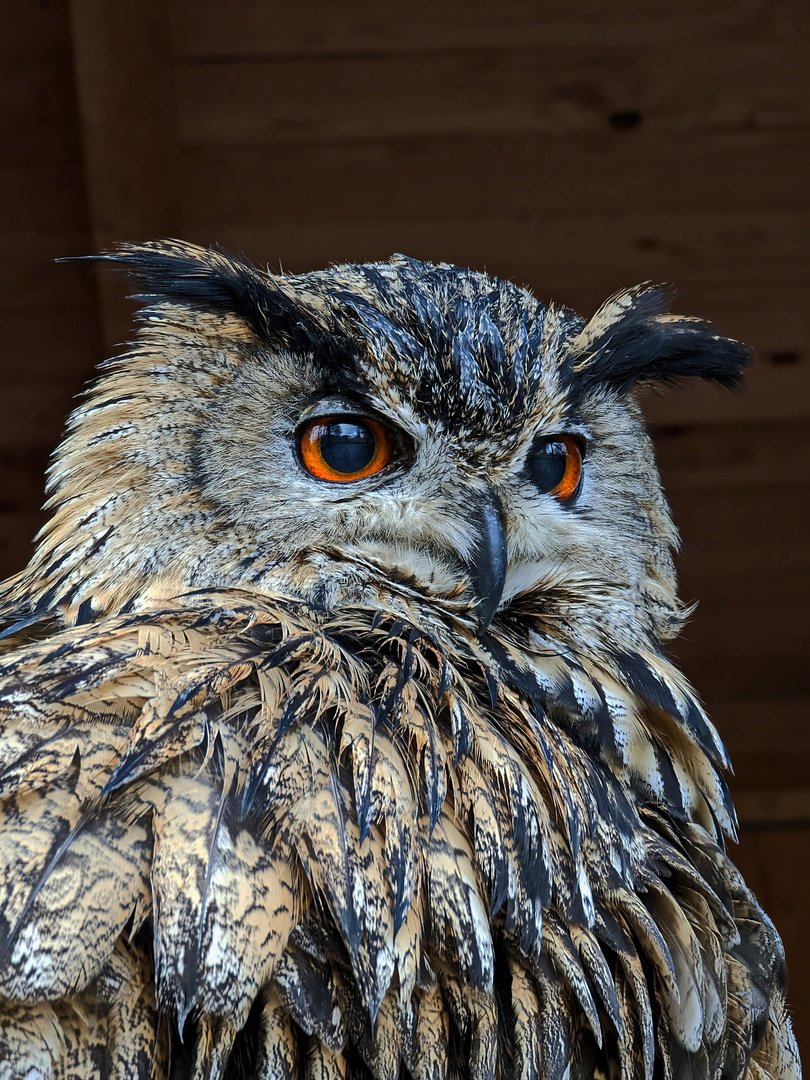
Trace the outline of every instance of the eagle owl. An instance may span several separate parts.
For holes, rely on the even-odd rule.
[[[767,1080],[801,1075],[784,999],[784,956],[778,936],[723,849],[736,821],[723,774],[726,751],[687,682],[662,651],[683,624],[671,557],[677,542],[634,390],[691,376],[735,384],[750,352],[698,320],[669,315],[662,290],[643,286],[611,297],[589,322],[494,277],[408,259],[276,277],[218,252],[169,241],[126,247],[107,258],[136,276],[143,304],[136,343],[109,363],[72,417],[50,470],[50,515],[28,567],[0,588],[0,1074],[1,1078],[263,1078],[267,1080],[591,1080]]]

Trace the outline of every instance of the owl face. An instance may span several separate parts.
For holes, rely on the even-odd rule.
[[[112,362],[73,419],[51,474],[53,516],[20,589],[30,607],[58,606],[73,620],[206,586],[281,591],[327,610],[343,603],[428,595],[442,611],[476,629],[528,615],[595,649],[604,641],[666,639],[680,624],[670,552],[676,540],[633,392],[639,382],[697,374],[731,383],[748,355],[743,346],[715,337],[705,323],[662,315],[661,291],[641,288],[615,297],[587,324],[567,310],[544,306],[521,288],[469,271],[396,257],[391,263],[341,267],[298,277],[272,277],[217,253],[176,243],[128,248],[111,258],[131,264],[148,289],[140,336],[132,351]]]
[[[412,581],[434,597],[457,596],[482,626],[517,597],[538,593],[546,581],[594,582],[593,552],[598,551],[602,577],[623,589],[622,602],[638,598],[647,562],[667,558],[670,535],[656,536],[649,511],[643,519],[634,513],[655,475],[648,442],[635,411],[616,400],[584,401],[573,416],[566,413],[564,397],[553,397],[537,386],[531,413],[518,416],[504,439],[489,436],[486,415],[468,417],[465,426],[423,413],[405,385],[393,383],[381,394],[370,379],[349,389],[341,387],[332,370],[270,352],[249,358],[211,401],[200,427],[198,488],[215,504],[217,516],[251,531],[261,551],[279,559],[272,576],[292,589],[300,588],[300,559],[316,563],[320,573],[307,579],[307,598],[327,607],[346,599],[369,599],[356,591],[369,584],[369,565],[404,582]],[[633,543],[604,544],[612,537],[632,538]]]

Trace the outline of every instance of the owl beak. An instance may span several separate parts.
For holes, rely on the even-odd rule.
[[[507,570],[507,544],[502,519],[502,509],[496,497],[492,496],[483,505],[480,511],[471,517],[470,526],[476,538],[476,547],[471,556],[464,560],[464,567],[469,578],[472,591],[477,598],[477,613],[480,630],[486,629],[492,621],[502,598]]]

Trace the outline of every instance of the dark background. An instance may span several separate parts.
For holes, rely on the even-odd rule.
[[[712,318],[723,332],[750,342],[761,356],[746,397],[691,387],[648,402],[666,487],[685,541],[680,565],[683,595],[701,604],[674,653],[702,694],[730,749],[744,840],[734,854],[785,938],[798,1036],[810,1056],[810,789],[808,545],[810,406],[808,283],[810,276],[810,7],[805,0],[412,0],[294,0],[1,0],[0,5],[0,210],[0,317],[4,340],[0,370],[0,574],[21,569],[42,518],[43,472],[74,396],[109,349],[128,335],[130,313],[119,281],[100,281],[85,265],[55,265],[56,257],[89,253],[118,241],[168,235],[224,246],[293,273],[338,261],[384,258],[394,251],[486,269],[589,314],[615,289],[651,278],[678,286],[677,310]]]

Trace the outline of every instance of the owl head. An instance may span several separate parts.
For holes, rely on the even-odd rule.
[[[655,647],[678,631],[681,621],[671,554],[677,542],[636,398],[637,387],[695,376],[734,386],[750,354],[745,345],[717,336],[706,322],[666,314],[667,296],[657,287],[641,286],[613,296],[588,322],[564,308],[543,305],[524,289],[477,272],[396,256],[386,263],[340,266],[299,276],[271,275],[219,252],[174,241],[124,247],[104,259],[131,272],[141,287],[140,327],[133,347],[104,365],[100,377],[72,417],[49,474],[51,519],[40,535],[30,566],[11,583],[16,610],[24,613],[60,612],[67,622],[81,622],[110,611],[135,610],[194,589],[222,586],[282,594],[327,611],[350,601],[412,613],[415,598],[437,623],[451,619],[473,634],[491,623],[538,619],[560,639],[597,651],[630,641]]]

